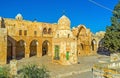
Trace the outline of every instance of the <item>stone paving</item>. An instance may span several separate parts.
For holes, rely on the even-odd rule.
[[[41,57],[43,58],[38,58],[34,56],[34,57],[29,58],[25,58],[21,60],[18,60],[18,69],[20,69],[23,65],[27,64],[31,64],[29,63],[34,64],[45,65],[50,72],[51,78],[90,78],[92,76],[91,71],[91,67],[92,69],[93,64],[98,63],[99,60],[109,60],[109,57],[107,56],[100,55],[96,55],[94,56],[90,56],[80,57],[78,58],[78,62],[80,62],[80,64],[69,65],[67,66],[57,64],[53,63],[52,62],[51,57],[45,56]],[[88,77],[85,77],[87,73]],[[89,76],[90,74],[90,77]]]

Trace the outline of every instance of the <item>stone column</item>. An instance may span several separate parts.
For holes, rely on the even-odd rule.
[[[25,46],[25,58],[29,58],[30,52],[29,46]]]
[[[38,44],[37,49],[37,57],[41,57],[42,55],[42,46],[39,46]]]

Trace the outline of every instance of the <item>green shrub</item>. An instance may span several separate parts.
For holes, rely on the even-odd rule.
[[[47,67],[43,66],[40,68],[36,65],[29,64],[31,65],[24,66],[20,71],[21,77],[24,78],[49,78],[50,77],[48,72],[50,72],[45,68]]]
[[[0,67],[0,78],[10,78],[10,74],[9,69],[10,71],[9,67],[7,67],[3,66],[5,67]]]

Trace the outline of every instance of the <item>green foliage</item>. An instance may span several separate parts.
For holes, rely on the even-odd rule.
[[[22,77],[20,78],[49,78],[50,77],[48,71],[45,66],[42,66],[40,69],[37,65],[33,65],[31,64],[26,66],[25,66],[19,71],[23,74],[21,74]]]
[[[0,67],[0,78],[10,78],[9,67],[7,67],[3,66],[5,67]]]
[[[115,7],[113,13],[113,15],[111,19],[111,23],[112,23],[110,27],[109,25],[106,29],[106,33],[103,42],[104,40],[104,42],[103,46],[107,48],[110,52],[115,53],[113,52],[118,52],[120,49],[120,1]]]

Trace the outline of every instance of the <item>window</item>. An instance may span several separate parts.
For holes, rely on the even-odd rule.
[[[22,30],[19,30],[19,35],[22,35]]]
[[[59,38],[59,34],[57,34],[57,38]]]
[[[26,37],[27,33],[27,30],[24,30],[24,34]]]
[[[37,35],[37,31],[34,31],[34,35],[36,36]]]
[[[51,28],[48,29],[48,34],[51,34]]]
[[[45,27],[43,30],[43,34],[47,34],[47,29]]]
[[[70,34],[68,34],[68,39],[70,36]]]

